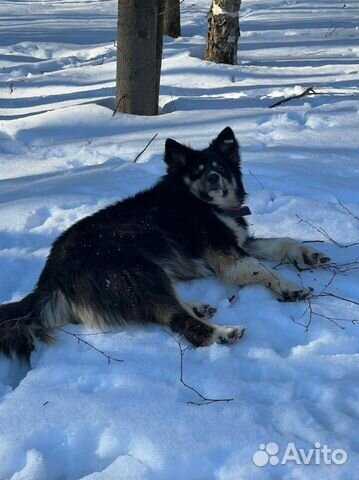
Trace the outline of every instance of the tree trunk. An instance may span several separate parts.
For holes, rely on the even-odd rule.
[[[204,59],[218,63],[233,64],[237,64],[237,46],[240,33],[239,26],[239,13],[241,0],[213,0],[212,3],[208,23],[209,21],[207,47]]]
[[[156,52],[156,90],[157,104],[158,106],[160,87],[160,81],[162,61],[163,46],[164,24],[164,14],[163,16],[165,5],[165,0],[159,0],[158,10],[159,14],[157,18],[158,19],[157,24],[157,29]]]
[[[177,38],[181,36],[180,15],[180,0],[164,0],[164,35],[167,35],[173,38]]]
[[[118,19],[117,62],[116,87],[116,104],[115,113],[120,112],[141,115],[158,115],[158,109],[160,73],[161,70],[163,15],[159,15],[163,0],[119,0]]]

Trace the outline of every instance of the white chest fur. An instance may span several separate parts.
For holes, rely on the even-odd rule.
[[[233,231],[236,237],[238,246],[241,247],[247,239],[248,238],[248,234],[247,229],[237,223],[235,219],[230,217],[226,215],[217,214],[217,217],[228,227]]]

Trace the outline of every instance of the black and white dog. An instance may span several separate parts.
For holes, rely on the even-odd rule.
[[[290,261],[315,267],[325,264],[330,260],[327,256],[290,238],[256,239],[249,236],[246,222],[243,217],[243,205],[246,195],[241,178],[239,146],[232,130],[227,126],[207,148],[199,152],[168,138],[166,143],[164,160],[168,168],[167,173],[155,186],[81,220],[64,232],[55,242],[34,291],[19,302],[2,305],[0,309],[0,351],[10,356],[14,353],[27,359],[34,347],[35,339],[50,341],[53,328],[68,323],[80,323],[99,329],[115,325],[125,325],[135,322],[155,322],[167,326],[175,332],[182,334],[195,346],[206,346],[216,342],[226,344],[238,341],[244,335],[244,328],[239,326],[218,326],[209,322],[216,310],[209,305],[187,304],[178,298],[174,285],[176,281],[215,275],[225,282],[239,286],[256,283],[266,286],[284,301],[295,301],[307,298],[312,290],[289,282],[276,271],[263,266],[259,258],[280,262],[285,258]]]

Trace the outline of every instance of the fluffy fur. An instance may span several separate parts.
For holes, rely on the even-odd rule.
[[[254,239],[249,236],[246,221],[241,217],[235,218],[226,211],[243,205],[245,194],[241,176],[239,146],[232,130],[227,126],[209,146],[201,152],[167,139],[164,159],[168,168],[167,174],[153,187],[81,220],[68,229],[55,241],[34,291],[21,301],[0,306],[0,351],[11,357],[12,353],[27,359],[34,347],[35,340],[49,341],[54,327],[70,323],[81,323],[99,330],[108,326],[155,322],[167,326],[173,331],[183,335],[195,346],[237,342],[243,335],[244,327],[221,327],[209,322],[216,310],[207,305],[187,305],[177,297],[174,285],[175,280],[184,280],[215,275],[225,282],[239,286],[251,283],[259,283],[271,289],[284,300],[294,301],[306,298],[311,290],[289,282],[277,272],[264,266],[258,259],[281,260],[285,257],[295,262],[318,266],[330,260],[323,254],[289,238],[271,239]]]

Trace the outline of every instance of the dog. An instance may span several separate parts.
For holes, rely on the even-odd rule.
[[[151,188],[99,211],[75,223],[55,241],[34,291],[20,301],[2,305],[0,309],[0,352],[28,360],[37,340],[51,342],[53,329],[68,323],[82,324],[97,329],[135,323],[155,323],[167,326],[174,332],[182,335],[195,347],[207,346],[214,343],[229,344],[239,341],[246,330],[240,326],[220,326],[210,322],[217,309],[205,304],[188,304],[179,299],[175,289],[175,281],[215,276],[226,283],[240,287],[249,284],[260,284],[270,289],[283,301],[299,301],[309,297],[312,289],[291,283],[278,272],[265,266],[261,259],[282,262],[285,258],[290,262],[318,267],[329,262],[330,258],[318,251],[290,238],[263,239],[251,237],[244,215],[249,210],[244,205],[246,194],[242,181],[239,145],[231,128],[227,127],[203,150],[195,150],[170,139],[166,139],[164,160],[167,166],[167,173]]]

